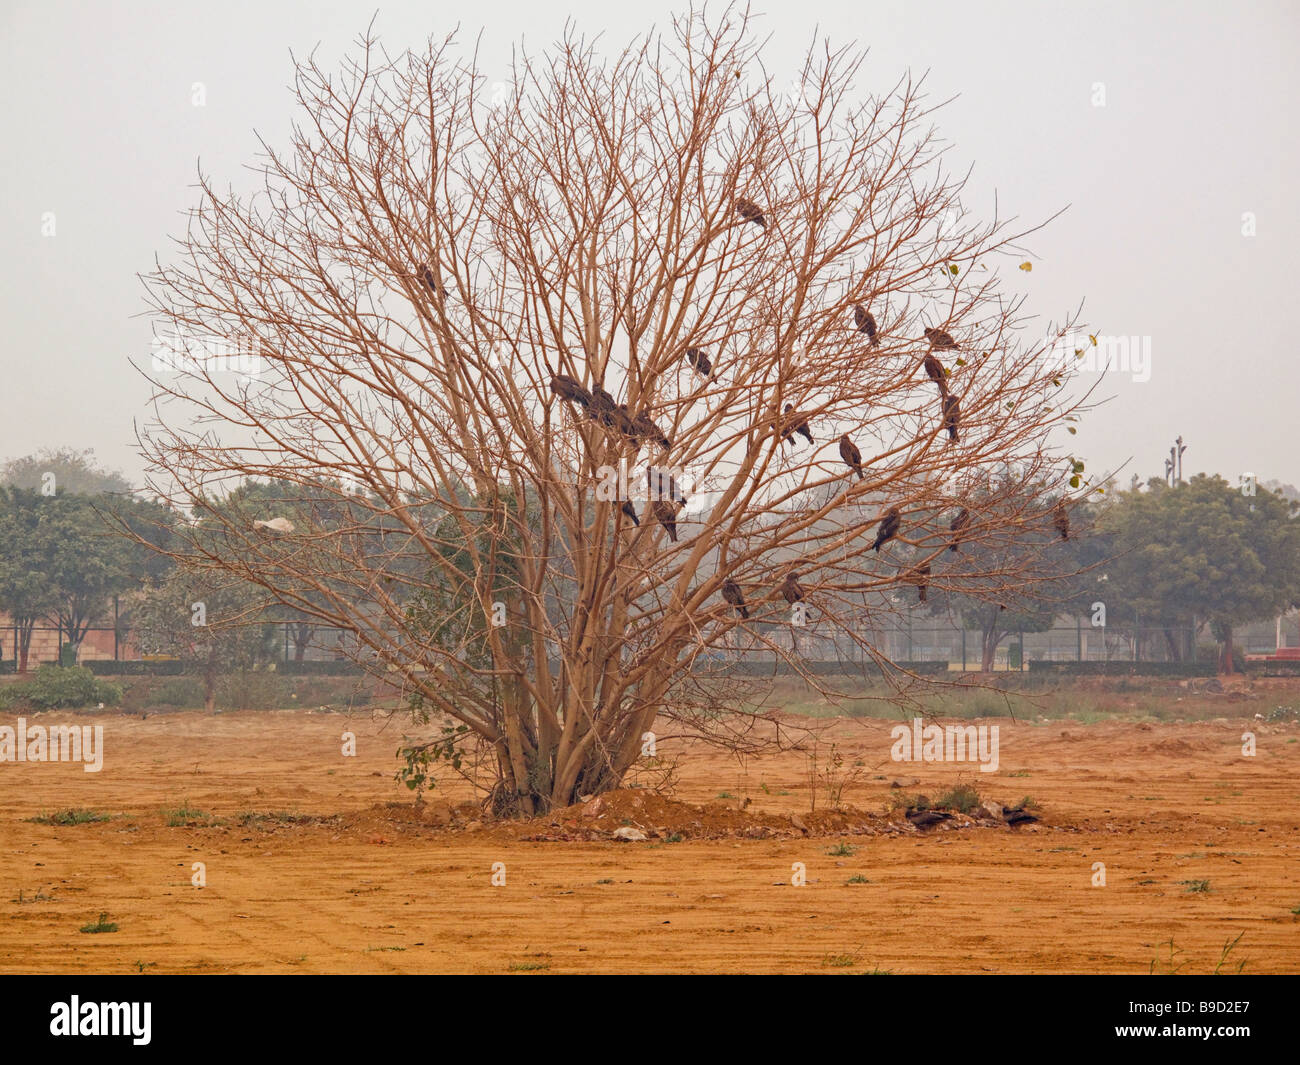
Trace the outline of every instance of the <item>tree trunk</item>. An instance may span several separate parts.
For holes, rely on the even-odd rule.
[[[995,627],[982,632],[982,650],[981,671],[987,673],[993,671],[997,649],[1004,634]]]
[[[1231,626],[1221,626],[1222,642],[1218,672],[1225,675],[1235,673],[1233,635]]]
[[[291,636],[294,646],[294,663],[300,663],[304,662],[306,650],[310,641],[311,633],[310,626],[304,623],[298,625],[293,628]]]
[[[1165,626],[1163,631],[1166,641],[1168,651],[1172,662],[1178,662],[1182,661],[1182,655],[1179,643],[1172,628]]]

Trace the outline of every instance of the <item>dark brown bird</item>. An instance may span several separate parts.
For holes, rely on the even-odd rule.
[[[624,501],[620,508],[621,512],[631,520],[635,526],[639,527],[640,523],[635,509],[633,505],[630,501]]]
[[[927,599],[928,582],[931,574],[931,566],[929,562],[908,571],[904,578],[906,582],[918,588],[918,598],[920,603],[925,603]]]
[[[919,829],[924,829],[952,819],[952,815],[946,812],[920,808],[907,810],[906,819]]]
[[[658,500],[664,499],[666,495],[669,500],[685,505],[688,501],[669,472],[647,466],[647,477],[649,493],[652,497]]]
[[[1063,541],[1069,541],[1070,523],[1070,517],[1063,498],[1057,502],[1053,512],[1053,524]]]
[[[941,362],[931,353],[927,353],[923,359],[923,366],[928,377],[938,385],[942,397],[947,395],[947,376],[946,371]]]
[[[702,349],[695,347],[687,347],[684,353],[686,361],[699,373],[707,378],[711,375],[711,362]]]
[[[901,526],[901,513],[899,507],[894,506],[887,511],[880,524],[872,549],[878,552],[883,544],[897,536]]]
[[[808,421],[797,414],[796,418],[786,418],[786,426],[782,436],[783,441],[790,439],[792,431],[798,433],[806,438],[810,444],[814,442]],[[789,415],[794,412],[794,404],[787,403],[784,408],[784,414]],[[794,424],[797,420],[799,424]]]
[[[648,411],[643,408],[632,422],[637,433],[642,439],[658,444],[664,450],[670,449],[672,445],[670,440],[650,417]]]
[[[844,462],[858,474],[859,479],[864,479],[865,475],[862,467],[860,451],[847,434],[841,436],[839,443],[839,452]]]
[[[767,222],[763,211],[753,201],[737,196],[734,202],[736,211],[747,221],[752,221],[762,228],[766,228]]]
[[[948,549],[953,552],[958,552],[960,544],[964,538],[964,532],[969,527],[971,520],[969,512],[966,508],[962,508],[952,520],[949,527],[953,534],[953,538]]]
[[[1034,815],[1027,812],[1023,805],[1012,808],[1004,808],[1003,813],[1003,818],[1010,827],[1014,827],[1019,824],[1032,823],[1036,822],[1040,819]]]
[[[858,331],[868,336],[871,347],[879,347],[877,324],[872,313],[861,304],[855,304],[853,309],[855,322]]]
[[[947,350],[955,350],[957,345],[952,335],[940,329],[927,327],[924,331],[924,336],[929,342],[932,348]]]
[[[624,404],[618,404],[610,415],[613,426],[621,433],[634,441],[640,447],[640,434],[635,423],[628,413],[628,407]]]
[[[959,427],[960,417],[959,396],[948,394],[943,396],[942,402],[943,418],[943,426],[947,429],[951,443],[959,441]]]
[[[792,569],[785,578],[780,588],[781,593],[788,603],[792,605],[803,600],[806,595],[798,580],[798,573]]]
[[[439,294],[445,297],[447,295],[447,291],[445,287],[438,283],[435,276],[427,264],[421,264],[420,271],[421,278],[426,287],[434,294]]]
[[[652,505],[654,516],[665,529],[671,542],[677,543],[677,530],[676,523],[677,507],[672,503],[665,500],[656,500]]]
[[[725,601],[734,606],[742,618],[748,619],[749,615],[740,586],[734,580],[728,579],[722,585],[722,595]]]
[[[590,418],[612,428],[614,424],[614,413],[617,408],[614,398],[600,386],[592,386],[592,399],[587,409]]]
[[[578,403],[585,408],[589,407],[593,398],[590,392],[575,379],[569,376],[561,374],[553,374],[550,381],[550,388],[554,394],[565,400]]]

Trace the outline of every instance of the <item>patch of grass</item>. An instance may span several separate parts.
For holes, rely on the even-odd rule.
[[[826,851],[828,855],[836,857],[846,857],[854,855],[857,851],[857,847],[846,842],[840,842]]]
[[[551,963],[543,961],[536,961],[534,962],[521,962],[511,963],[508,967],[508,971],[513,972],[527,972],[548,970]]]
[[[1293,915],[1300,916],[1300,905],[1298,905],[1290,911]]]
[[[979,806],[981,801],[979,794],[973,786],[965,784],[961,784],[954,787],[939,797],[936,803],[936,808],[953,810],[965,814],[969,814]]]
[[[108,821],[112,819],[112,815],[85,808],[67,808],[51,814],[42,814],[26,820],[32,823],[66,826]]]
[[[403,952],[408,949],[404,946],[381,946],[379,947],[369,947],[365,948],[365,952]]]
[[[18,896],[10,901],[20,905],[42,902],[53,901],[53,896],[44,893],[44,888],[40,888],[33,896],[25,896],[24,891],[20,889]]]
[[[870,970],[867,970],[857,975],[872,976],[883,976],[894,975],[894,971],[877,967]]]
[[[598,885],[609,885],[614,883],[614,880],[611,878],[603,878],[595,882]]]
[[[143,973],[148,968],[156,967],[157,963],[155,962],[146,962],[138,960],[134,963],[137,972]]]
[[[665,838],[665,843],[678,843],[683,842],[685,838],[683,834],[679,832],[673,832],[668,834]]]
[[[855,966],[856,960],[852,955],[844,954],[837,955],[828,955],[824,957],[822,961],[823,967],[834,968],[845,968]]]
[[[738,797],[727,791],[718,792],[716,796],[717,799],[735,799]]]
[[[1022,798],[1018,804],[1013,804],[1012,808],[1018,808],[1027,811],[1033,811],[1041,809],[1041,805],[1034,797],[1027,795]]]
[[[1007,774],[1008,777],[1016,778],[1021,777],[1029,777],[1032,773],[1026,769],[1020,769]]]
[[[167,827],[181,827],[191,825],[209,825],[213,819],[211,815],[206,812],[190,806],[187,799],[181,806],[171,809],[163,809],[161,813]]]
[[[97,922],[87,923],[78,930],[82,933],[89,934],[112,933],[118,931],[118,924],[107,921],[107,912],[100,912]]]
[[[872,882],[860,873],[849,878],[846,882],[846,884],[867,884]]]
[[[1197,880],[1187,880],[1179,881],[1179,883],[1185,885],[1187,893],[1210,893],[1210,882],[1207,878]]]

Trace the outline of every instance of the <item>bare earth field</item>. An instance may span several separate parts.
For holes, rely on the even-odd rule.
[[[106,753],[102,773],[85,773],[81,764],[0,764],[0,973],[413,972],[1037,973],[1150,971],[1280,973],[1300,968],[1300,725],[1252,720],[1265,701],[1223,706],[1223,718],[1193,722],[1014,723],[1001,718],[1000,771],[982,775],[971,765],[891,762],[888,721],[842,718],[828,723],[854,777],[843,794],[847,813],[812,812],[808,755],[794,751],[741,763],[715,750],[660,741],[681,766],[672,800],[628,790],[527,824],[484,825],[459,804],[470,792],[453,788],[417,812],[393,777],[402,727],[370,716],[302,711],[219,714],[27,714],[28,724],[104,724]],[[889,785],[901,776],[932,797],[962,781],[1004,805],[1032,795],[1042,820],[1015,828],[961,818],[921,833],[888,806],[904,792]],[[72,826],[29,821],[65,808],[90,808],[112,819]],[[646,842],[618,843],[610,837],[624,823],[647,831]],[[1241,736],[1248,727],[1257,734],[1258,755],[1243,758]],[[102,911],[117,932],[81,933]],[[357,736],[356,757],[340,754],[344,729]],[[194,862],[206,864],[206,887],[191,885]],[[790,883],[795,862],[806,865],[806,886]],[[1092,886],[1096,862],[1105,863],[1106,886]],[[492,885],[494,863],[505,863],[505,886]]]

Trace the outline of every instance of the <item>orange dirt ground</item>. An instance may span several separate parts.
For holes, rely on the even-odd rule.
[[[393,776],[402,726],[365,716],[296,711],[226,714],[27,714],[28,724],[105,724],[103,772],[87,774],[79,763],[0,765],[0,973],[446,972],[1009,973],[1213,971],[1234,938],[1222,971],[1280,973],[1300,968],[1300,725],[1262,723],[1225,706],[1233,718],[1185,724],[1014,723],[1001,719],[1001,770],[984,775],[965,765],[890,762],[889,722],[845,719],[830,723],[841,754],[858,777],[844,792],[847,814],[810,813],[809,757],[792,751],[740,763],[716,750],[661,741],[659,753],[680,762],[673,802],[638,790],[524,824],[482,825],[460,806],[469,791],[452,789],[416,812]],[[900,776],[919,781],[905,791],[935,796],[957,782],[975,783],[986,798],[1010,804],[1029,794],[1041,805],[1041,822],[1014,828],[964,819],[921,833],[888,808]],[[113,820],[63,827],[26,820],[72,806],[114,814]],[[168,827],[161,811],[185,806],[203,811],[216,822]],[[646,842],[616,843],[609,835],[626,821],[651,835]],[[78,930],[103,912],[119,931],[92,935]],[[1251,727],[1259,737],[1256,757],[1241,756],[1241,735]],[[312,816],[240,823],[251,811]],[[341,756],[343,730],[356,732],[357,756]],[[193,862],[206,865],[206,887],[191,886]],[[1105,862],[1106,887],[1091,886],[1095,862]],[[791,886],[795,862],[806,864],[807,885]],[[505,863],[506,886],[492,886],[493,863]],[[744,811],[719,793],[753,800]],[[844,841],[853,853],[828,853]]]

